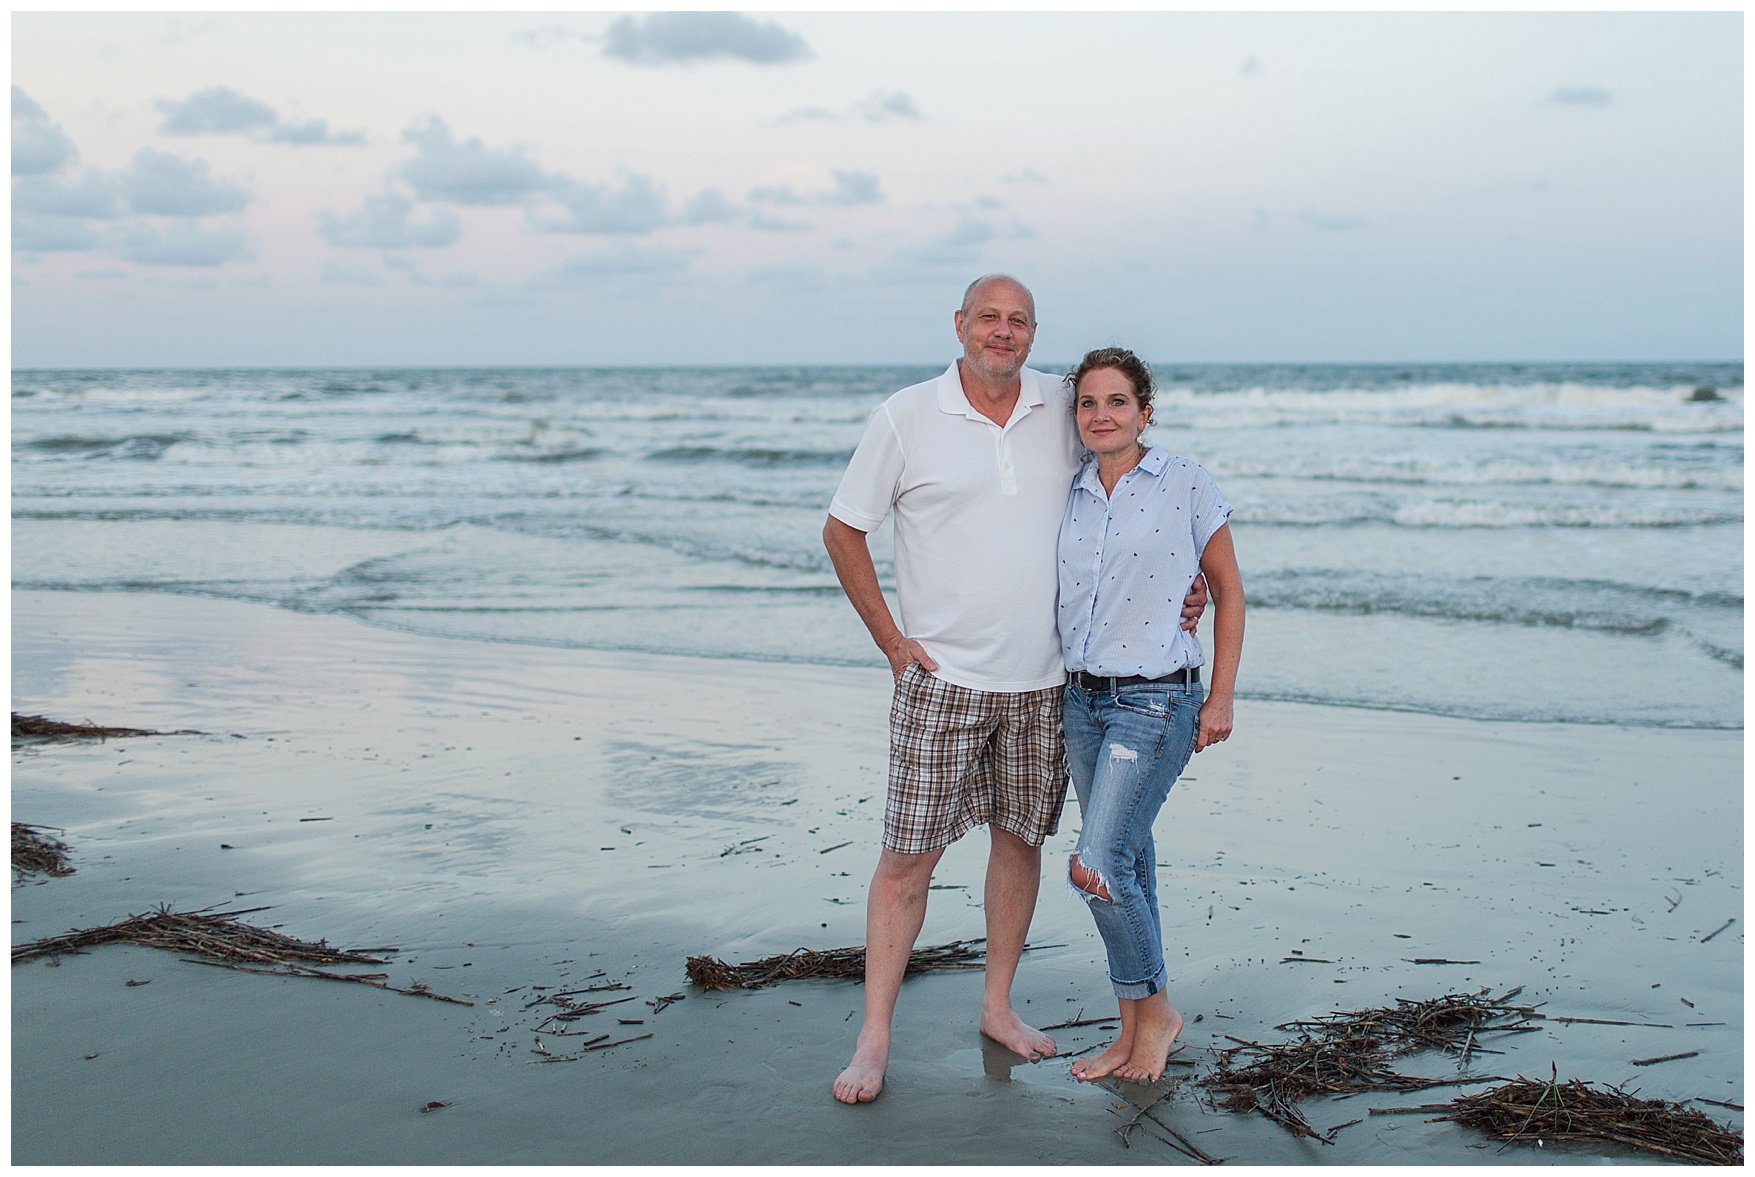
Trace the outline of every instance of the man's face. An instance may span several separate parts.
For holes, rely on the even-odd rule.
[[[1015,283],[998,279],[981,284],[975,291],[967,313],[959,310],[955,317],[957,334],[964,347],[966,361],[988,379],[1003,380],[1015,376],[1027,359],[1036,327],[1033,304],[1029,292]]]

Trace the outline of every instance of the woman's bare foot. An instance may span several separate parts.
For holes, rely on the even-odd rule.
[[[837,1078],[832,1088],[835,1099],[848,1104],[870,1102],[876,1099],[883,1087],[887,1068],[888,1040],[868,1042],[862,1033],[851,1063]]]
[[[1056,1054],[1056,1046],[1051,1036],[1027,1025],[1009,1005],[1000,1010],[990,1010],[984,1007],[980,1023],[981,1033],[1018,1054],[1033,1061]]]
[[[1183,1018],[1170,1004],[1163,993],[1138,1003],[1133,1053],[1126,1063],[1116,1067],[1113,1073],[1119,1077],[1138,1082],[1156,1082],[1164,1071],[1170,1051],[1183,1026]]]
[[[1076,1060],[1069,1070],[1074,1077],[1082,1081],[1090,1081],[1110,1074],[1132,1057],[1134,1043],[1137,1000],[1119,999],[1121,1031],[1116,1040],[1094,1058]]]
[[[1124,1033],[1097,1056],[1075,1060],[1070,1069],[1072,1076],[1081,1081],[1091,1081],[1108,1075],[1129,1061],[1134,1049],[1131,1033]]]

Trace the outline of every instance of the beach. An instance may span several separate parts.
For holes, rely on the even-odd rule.
[[[12,1155],[16,1163],[1185,1163],[1161,1143],[1118,1140],[1117,1093],[1070,1079],[1064,1061],[1025,1063],[979,1038],[979,973],[927,974],[904,983],[888,1088],[873,1106],[842,1107],[828,1093],[857,1033],[860,987],[851,981],[806,981],[718,994],[691,987],[682,967],[697,952],[733,961],[863,941],[864,896],[882,823],[889,679],[881,668],[476,640],[362,624],[353,616],[187,592],[14,591],[13,711],[194,734],[14,746],[12,819],[63,829],[77,874],[14,886],[14,944],[151,910],[267,907],[247,920],[336,946],[396,946],[390,981],[474,1002],[467,1007],[321,980],[255,976],[184,963],[174,954],[125,945],[13,968]],[[1461,1126],[1365,1111],[1427,1100],[1394,1093],[1309,1101],[1306,1112],[1333,1144],[1297,1138],[1258,1115],[1212,1109],[1192,1084],[1227,1037],[1271,1041],[1280,1022],[1453,992],[1513,989],[1550,1019],[1540,1031],[1498,1041],[1474,1073],[1625,1083],[1645,1097],[1743,1103],[1742,731],[1730,728],[1512,721],[1244,697],[1232,741],[1195,758],[1157,824],[1171,999],[1189,1019],[1166,1122],[1231,1163],[1450,1164],[1645,1162],[1630,1150],[1491,1146]],[[1079,821],[1074,802],[1046,849],[1040,904],[1015,992],[1025,1017],[1049,1025],[1113,1011],[1094,928],[1061,876]],[[584,1021],[638,1040],[562,1063],[541,1062],[532,994],[614,982],[635,999]],[[980,936],[981,831],[950,850],[937,874],[922,945]],[[1067,1053],[1108,1040],[1091,1025],[1054,1032]],[[1457,1064],[1435,1055],[1407,1062],[1434,1075]],[[1707,1104],[1702,1111],[1740,1127],[1742,1114]],[[1624,687],[1636,701],[1653,687],[1636,675]]]

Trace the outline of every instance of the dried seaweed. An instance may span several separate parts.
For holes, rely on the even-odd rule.
[[[65,843],[47,834],[44,828],[14,821],[11,825],[11,866],[22,875],[42,873],[55,877],[62,877],[76,873],[68,860],[68,848]]]
[[[12,716],[12,738],[17,739],[26,738],[44,740],[97,739],[174,734],[196,734],[192,733],[167,733],[144,729],[104,726],[91,723],[76,724],[53,720],[40,716],[27,716],[14,712]]]
[[[1681,1103],[1640,1099],[1617,1087],[1594,1087],[1574,1078],[1561,1084],[1556,1076],[1545,1082],[1518,1078],[1488,1090],[1459,1097],[1447,1104],[1425,1105],[1418,1108],[1378,1110],[1377,1115],[1409,1110],[1441,1112],[1430,1121],[1453,1121],[1508,1143],[1616,1143],[1692,1163],[1740,1166],[1743,1162],[1742,1133],[1716,1123],[1702,1113]]]
[[[817,978],[863,980],[865,968],[865,949],[862,945],[821,951],[803,948],[784,954],[741,964],[730,964],[709,955],[691,956],[686,963],[686,973],[692,983],[706,990],[759,989],[782,981]],[[905,974],[945,970],[981,969],[985,962],[984,937],[917,949],[911,952]]]
[[[1217,1065],[1200,1083],[1218,1096],[1215,1103],[1234,1111],[1257,1111],[1297,1134],[1332,1144],[1333,1130],[1325,1134],[1312,1127],[1296,1105],[1309,1096],[1391,1090],[1408,1091],[1460,1083],[1491,1081],[1495,1076],[1466,1079],[1432,1079],[1401,1074],[1389,1065],[1392,1059],[1420,1050],[1437,1049],[1457,1055],[1463,1067],[1475,1053],[1493,1053],[1476,1044],[1481,1035],[1521,1032],[1536,1028],[1534,1007],[1507,1005],[1520,988],[1493,999],[1485,989],[1473,994],[1451,994],[1423,1001],[1400,999],[1391,1007],[1334,1013],[1324,1018],[1283,1024],[1276,1029],[1298,1032],[1291,1042],[1265,1044],[1230,1038],[1239,1045],[1219,1051]]]
[[[12,947],[12,965],[49,957],[78,954],[106,944],[127,943],[192,955],[193,962],[245,972],[273,975],[310,977],[366,984],[380,989],[464,1005],[474,1003],[433,993],[420,981],[405,989],[387,984],[385,973],[335,973],[313,965],[384,965],[382,954],[396,953],[396,948],[346,949],[331,948],[324,939],[310,943],[244,923],[238,917],[268,908],[179,913],[162,906],[149,914],[133,915],[112,925],[73,931]]]

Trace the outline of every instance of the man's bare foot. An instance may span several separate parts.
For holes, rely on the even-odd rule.
[[[1116,1067],[1113,1073],[1119,1077],[1138,1082],[1156,1082],[1164,1071],[1171,1048],[1184,1025],[1182,1016],[1165,1001],[1161,1011],[1148,1009],[1143,1001],[1136,1027],[1133,1054],[1126,1063]]]
[[[1090,1081],[1108,1075],[1130,1060],[1134,1049],[1132,1028],[1127,1026],[1117,1040],[1096,1056],[1086,1059],[1075,1060],[1070,1068],[1071,1073],[1077,1080]]]
[[[981,1033],[1016,1053],[1033,1061],[1056,1054],[1055,1042],[1049,1035],[1026,1024],[1008,1005],[1001,1011],[994,1012],[984,1008],[980,1025]]]
[[[851,1062],[838,1077],[833,1086],[833,1093],[836,1099],[847,1104],[870,1102],[876,1099],[883,1087],[887,1068],[888,1043],[867,1043],[862,1035]]]

